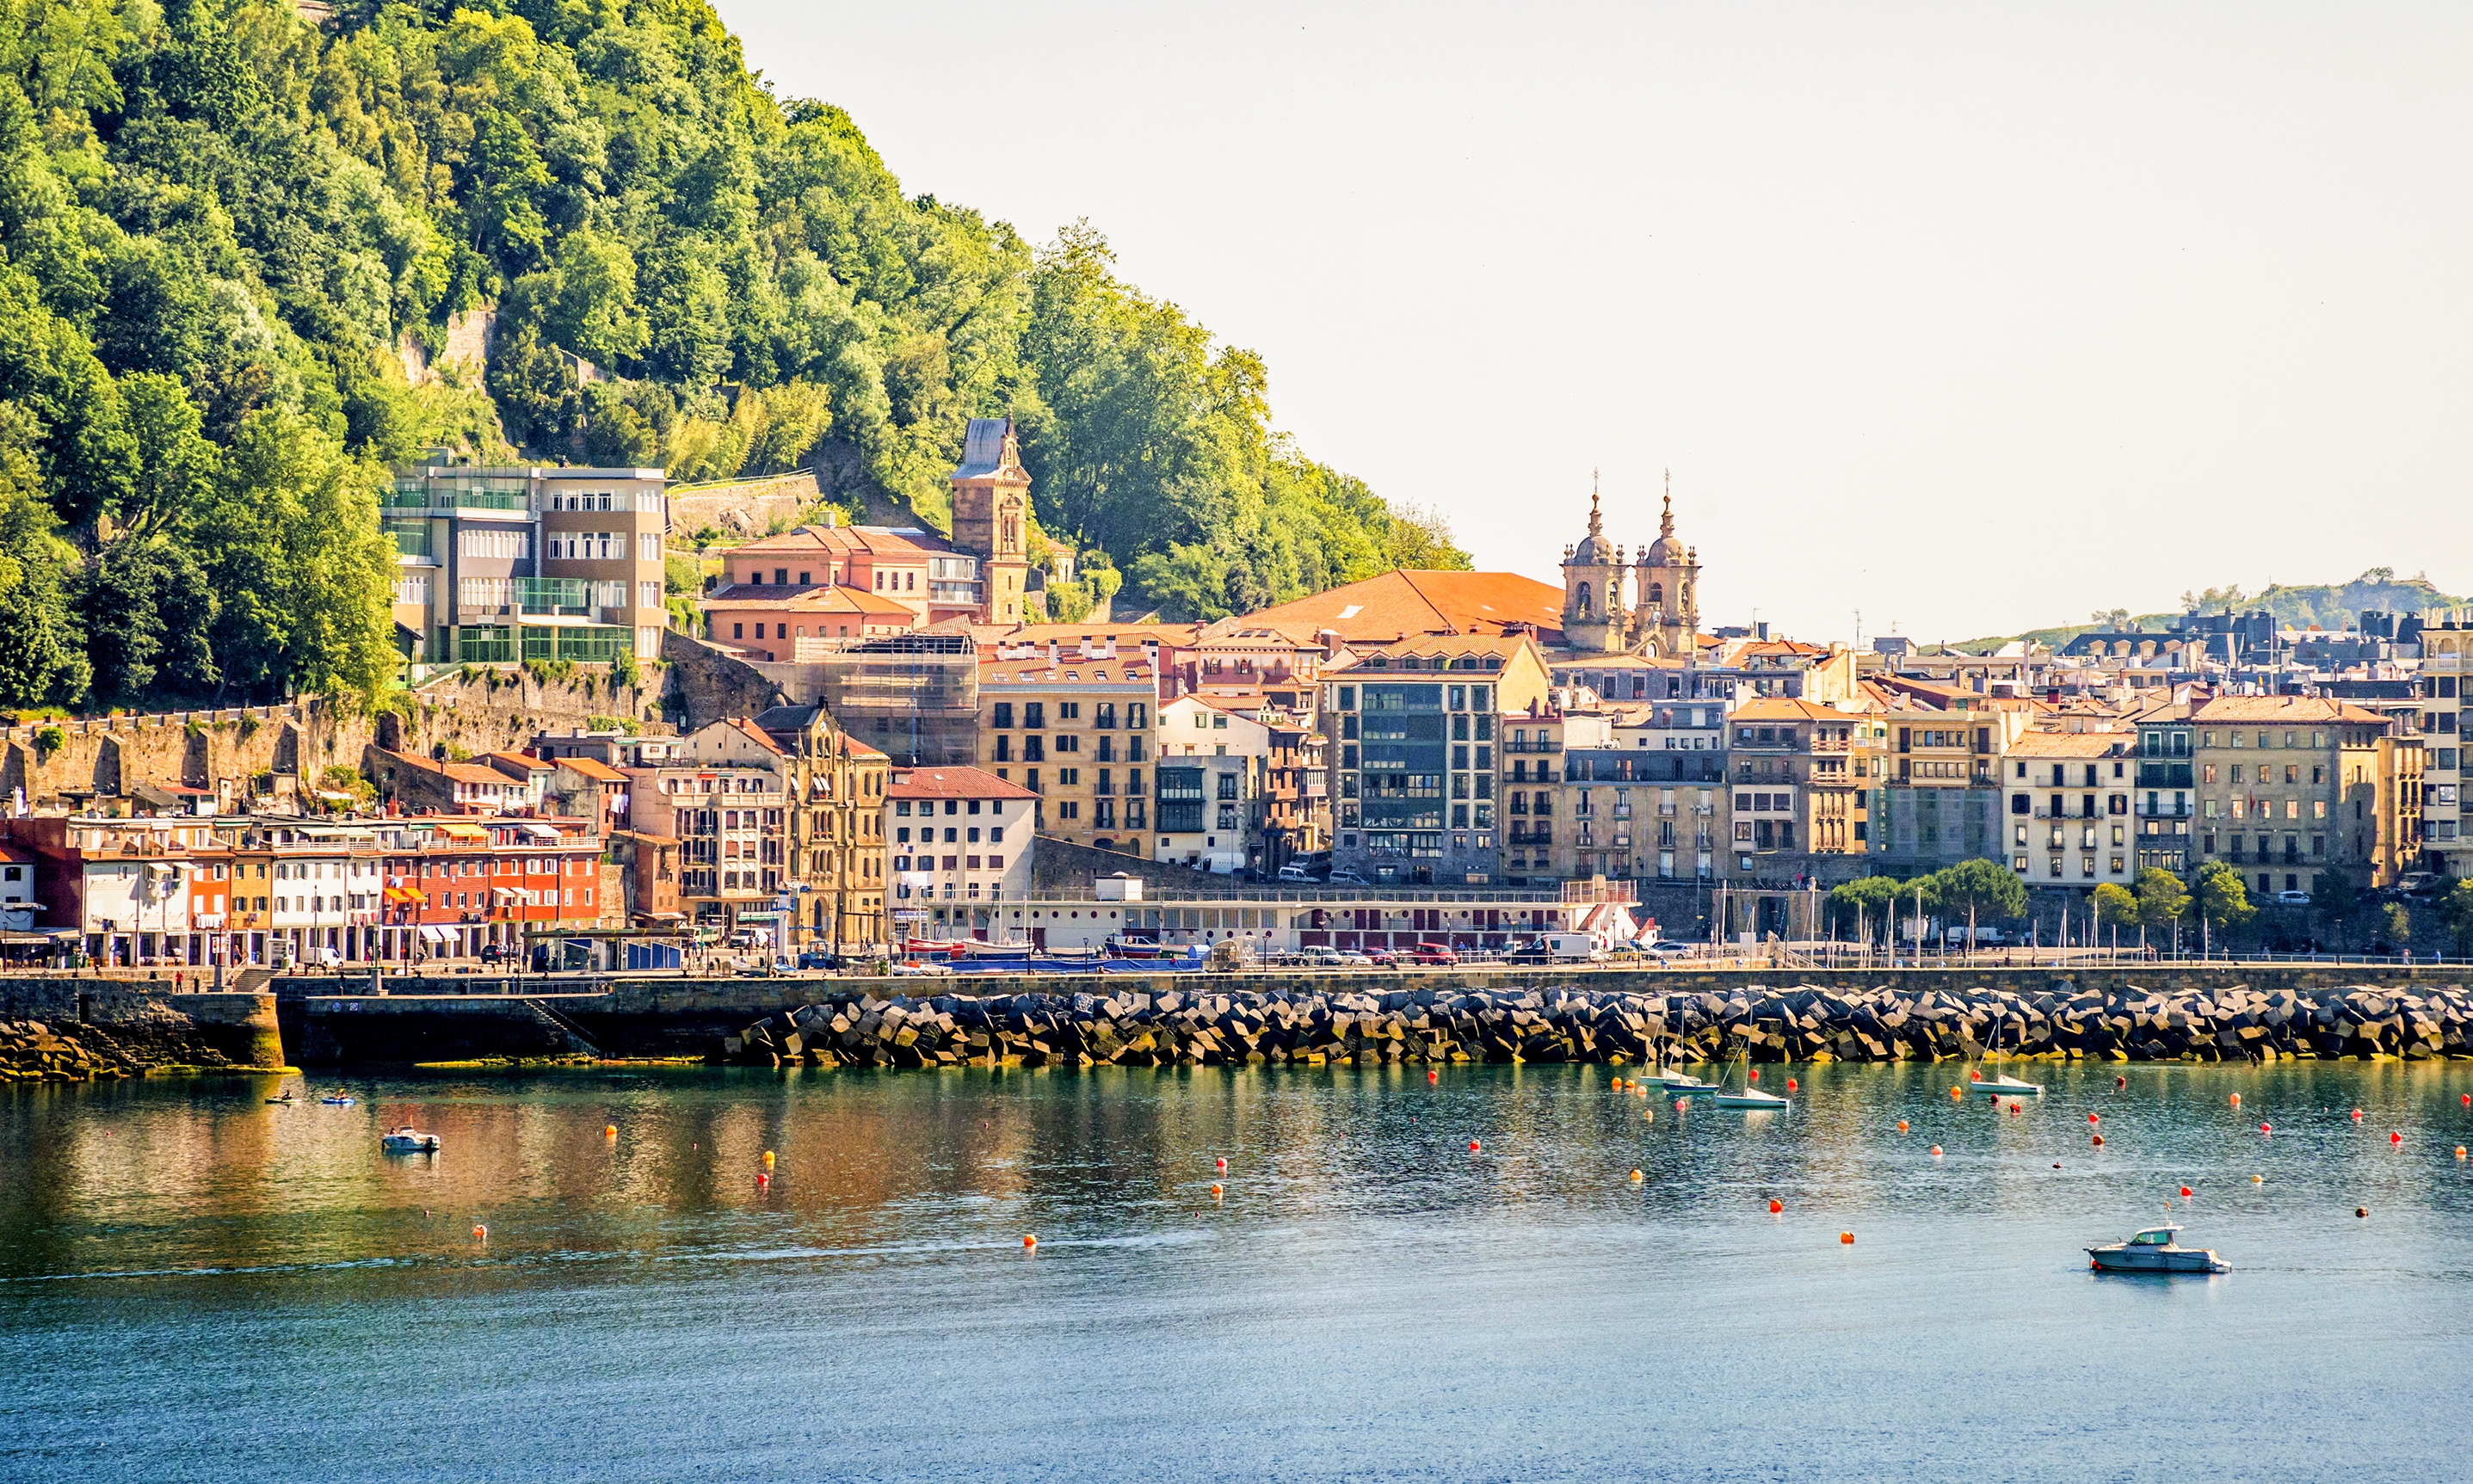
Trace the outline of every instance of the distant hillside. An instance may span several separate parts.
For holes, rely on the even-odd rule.
[[[2271,584],[2258,592],[2248,592],[2237,585],[2185,592],[2177,610],[2133,615],[2121,609],[2090,615],[2090,621],[1953,642],[1947,648],[1971,653],[1987,653],[2017,639],[2059,649],[2078,634],[2134,625],[2145,632],[2162,632],[2185,612],[2269,610],[2283,626],[2346,630],[2357,626],[2359,613],[2365,610],[2413,612],[2473,605],[2473,599],[2447,595],[2423,574],[2397,579],[2392,568],[2377,566],[2343,584],[2300,585]]]

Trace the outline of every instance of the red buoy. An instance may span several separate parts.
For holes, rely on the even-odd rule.
[[[1438,1082],[1438,1070],[1429,1068],[1428,1079],[1430,1084]]]
[[[2350,1111],[2350,1118],[2354,1121],[2360,1121],[2364,1115],[2362,1110],[2356,1108]]]
[[[2104,1141],[2102,1136],[2099,1135],[2092,1136],[2092,1145],[2095,1147],[2101,1147]]]
[[[2473,1093],[2467,1093],[2461,1096],[2461,1103],[2464,1106],[2473,1107]]]
[[[1471,1139],[1468,1146],[1469,1151],[1473,1153],[1479,1152],[1480,1144],[1478,1140]]]
[[[2191,1197],[2193,1193],[2192,1188],[2186,1185],[2182,1185],[2179,1190],[2179,1195],[2185,1199]]]
[[[2092,1125],[2100,1122],[2100,1115],[2096,1113],[2090,1113],[2087,1116],[2087,1121]]]
[[[1770,1213],[1775,1214],[1782,1212],[1783,1208],[1780,1200],[1772,1198],[1768,1203],[1768,1209]]]
[[[2400,1144],[2402,1137],[2400,1132],[2391,1132],[2390,1137],[2390,1141],[2391,1145]]]
[[[1038,1239],[1035,1234],[1025,1234],[1022,1240],[1024,1250],[1031,1250],[1036,1248]]]
[[[2023,1105],[2019,1102],[2013,1100],[2008,1106],[2008,1111],[2011,1115],[2023,1115]]]
[[[1852,1245],[1855,1239],[1854,1234],[1850,1232],[1841,1232],[1839,1238],[1841,1245]]]
[[[2126,1083],[2125,1075],[2118,1075],[2116,1078],[2116,1089],[2125,1089]]]
[[[1943,1156],[1943,1151],[1940,1146],[1935,1145],[1931,1148],[1931,1155],[1935,1158],[1939,1158]]]
[[[1981,1072],[1978,1069],[1970,1071],[1970,1080],[1977,1082],[1981,1082]]]
[[[1228,1161],[1223,1157],[1216,1159],[1216,1168],[1220,1171],[1224,1172],[1228,1166]]]
[[[1749,1069],[1748,1080],[1756,1083],[1760,1077],[1760,1070],[1756,1067]]]
[[[1789,1092],[1797,1090],[1798,1085],[1796,1079],[1790,1077],[1787,1083]]]
[[[2260,1126],[2260,1131],[2263,1136],[2271,1136],[2271,1125],[2264,1122]]]
[[[1901,1119],[1898,1124],[1898,1131],[1903,1134],[1909,1131],[1909,1121]]]

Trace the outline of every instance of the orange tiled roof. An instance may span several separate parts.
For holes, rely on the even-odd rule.
[[[2037,730],[2026,732],[2010,744],[2008,752],[2012,757],[2098,757],[2128,754],[2137,747],[2136,733],[2126,731],[2096,732],[2061,732]]]
[[[1380,643],[1421,634],[1498,634],[1514,624],[1533,626],[1547,641],[1560,641],[1561,588],[1516,573],[1401,569],[1241,616],[1245,629],[1275,629],[1299,640],[1310,640],[1325,629],[1335,631],[1343,642]]]
[[[823,553],[840,555],[861,552],[879,557],[925,559],[929,555],[946,554],[956,550],[947,539],[924,528],[905,527],[807,525],[723,551],[724,561],[742,556],[793,556]]]
[[[2200,722],[2224,723],[2297,723],[2319,722],[2384,726],[2389,719],[2382,713],[2336,700],[2307,697],[2259,697],[2238,696],[2209,700],[2197,708],[2194,719]]]
[[[699,608],[708,611],[717,609],[790,611],[796,613],[852,614],[893,619],[906,625],[916,622],[915,611],[897,601],[864,588],[839,585],[806,585],[733,584],[715,589],[699,600]]]
[[[595,781],[625,783],[628,776],[595,759],[585,756],[573,756],[559,760],[561,764],[583,776]]]
[[[1863,715],[1863,711],[1841,710],[1831,706],[1798,698],[1773,697],[1748,700],[1727,714],[1728,723],[1746,721],[1792,721],[1801,720],[1845,722]]]
[[[973,767],[952,766],[938,768],[924,768],[898,773],[885,789],[885,797],[893,799],[937,799],[941,798],[1027,800],[1039,797],[1027,788]]]

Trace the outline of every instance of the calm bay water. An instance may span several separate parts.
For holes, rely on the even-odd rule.
[[[0,1478],[37,1480],[1527,1478],[2461,1478],[2473,1472],[2473,1175],[2452,1150],[2473,1140],[2473,1065],[2206,1068],[2029,1069],[2053,1090],[2015,1115],[1948,1097],[1953,1066],[1765,1068],[1764,1085],[1803,1082],[1789,1114],[1721,1113],[1612,1093],[1605,1068],[1343,1069],[866,1074],[642,1069],[344,1081],[359,1107],[266,1107],[274,1079],[0,1093]],[[2236,1267],[2217,1279],[2099,1279],[2080,1251],[2151,1222],[2181,1185],[2174,1216]],[[444,1137],[437,1158],[381,1156],[379,1130],[407,1120]]]

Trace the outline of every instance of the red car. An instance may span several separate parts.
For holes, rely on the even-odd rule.
[[[1447,945],[1432,943],[1420,943],[1409,954],[1411,962],[1419,966],[1444,967],[1454,966],[1460,961],[1456,952]]]
[[[1382,968],[1399,968],[1400,957],[1387,950],[1375,948],[1361,950],[1365,957],[1369,959],[1374,967]]]

